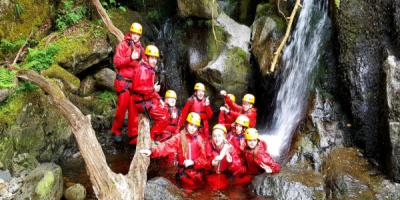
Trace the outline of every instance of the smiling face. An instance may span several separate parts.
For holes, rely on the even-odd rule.
[[[148,59],[149,64],[154,68],[155,68],[158,60],[157,57],[153,56],[149,56]]]
[[[250,140],[246,140],[247,145],[250,149],[254,149],[257,145],[258,143],[258,139],[254,139]]]
[[[195,134],[198,128],[198,127],[190,123],[188,123],[186,128],[189,134],[193,135],[194,134]]]
[[[221,146],[225,140],[225,134],[222,130],[218,129],[214,129],[212,135],[212,139],[215,145],[217,146]]]
[[[252,108],[253,106],[251,103],[247,102],[243,102],[243,108],[245,112],[246,110],[246,112]]]
[[[131,38],[136,44],[140,39],[141,35],[140,35],[136,33],[131,33]]]
[[[205,94],[206,93],[202,90],[196,90],[195,94],[198,99],[201,100],[204,98]]]
[[[238,135],[242,135],[243,131],[243,126],[241,125],[236,123],[235,126],[235,134]]]

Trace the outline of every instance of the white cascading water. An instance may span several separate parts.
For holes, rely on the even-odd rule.
[[[313,69],[317,66],[322,50],[320,49],[323,37],[326,31],[328,19],[327,12],[328,0],[304,0],[302,6],[295,30],[292,33],[290,41],[283,51],[281,66],[281,70],[279,76],[280,83],[278,92],[275,98],[275,108],[272,119],[265,129],[261,131],[261,138],[267,142],[268,146],[268,151],[274,159],[281,160],[286,154],[291,143],[292,136],[303,117],[307,105],[310,88],[312,84],[312,75]]]

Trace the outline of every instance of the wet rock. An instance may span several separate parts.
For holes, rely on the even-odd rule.
[[[218,5],[217,1],[209,0],[179,0],[177,1],[178,5],[179,14],[184,17],[199,17],[208,19],[215,18],[218,16]]]
[[[392,27],[391,3],[391,1],[379,1],[372,3],[369,1],[361,0],[359,1],[340,1],[340,8],[335,14],[335,19],[340,49],[339,58],[339,67],[343,86],[347,88],[347,93],[344,101],[349,103],[345,109],[351,110],[354,134],[353,135],[354,143],[366,151],[366,156],[371,159],[375,159],[379,163],[385,165],[387,159],[390,145],[388,133],[387,120],[384,84],[384,74],[382,64],[384,59],[384,42],[389,31],[387,29]]]
[[[10,170],[3,170],[5,171],[1,170],[0,171],[0,179],[7,182],[11,179],[11,175],[9,171]]]
[[[391,172],[396,180],[400,182],[400,63],[399,59],[392,55],[389,55],[384,63],[386,75],[386,85],[387,99],[387,103],[389,110],[389,128],[390,140],[392,148],[391,153],[391,157],[392,165]]]
[[[31,155],[27,153],[22,153],[24,154],[19,154],[12,159],[12,170],[13,174],[18,174],[25,170],[27,171],[31,171],[36,168],[39,164],[39,162]]]
[[[0,103],[7,99],[7,98],[10,94],[11,93],[9,89],[0,89]]]
[[[218,91],[224,89],[238,96],[242,96],[247,90],[251,71],[249,47],[250,39],[250,29],[246,26],[239,24],[222,12],[217,19],[218,26],[222,28],[227,36],[227,41],[225,46],[217,56],[204,67],[200,69],[194,69],[197,76],[206,81]]]
[[[388,180],[383,180],[376,191],[375,195],[376,199],[400,199],[400,193],[397,191],[400,191],[400,185],[399,183],[395,183]]]
[[[272,197],[277,200],[299,200],[326,199],[323,182],[323,178],[321,174],[315,172],[291,168],[284,168],[281,172],[275,175],[267,175],[263,174],[258,176],[253,179],[252,184],[255,194],[267,197]]]
[[[80,184],[74,184],[74,185],[67,188],[64,193],[64,198],[67,200],[84,200],[86,197],[86,191],[85,187]]]
[[[257,59],[261,72],[265,75],[267,74],[268,70],[271,65],[272,60],[277,47],[279,45],[284,33],[286,25],[283,19],[280,18],[275,15],[270,16],[260,16],[253,22],[252,27],[252,45],[251,50]],[[261,10],[266,5],[262,4],[257,5],[257,10]]]
[[[23,199],[27,198],[28,199],[39,200],[44,200],[61,199],[63,190],[63,181],[61,169],[59,166],[53,163],[45,163],[40,165],[35,169],[25,178],[23,186],[15,198],[19,199]]]
[[[0,159],[6,168],[10,170],[13,157],[18,154],[27,153],[41,161],[52,160],[62,155],[63,149],[66,144],[70,142],[71,131],[66,121],[60,115],[43,91],[32,89],[25,89],[28,91],[22,91],[9,98],[6,103],[0,105],[0,130],[3,134],[0,135]]]
[[[56,32],[46,37],[39,43],[38,48],[40,48],[51,42],[61,48],[54,57],[55,61],[61,66],[73,74],[77,74],[98,63],[103,60],[107,59],[112,50],[112,48],[108,41],[106,31],[102,26],[96,25],[86,21],[83,21],[67,29],[63,32]]]
[[[43,75],[50,78],[54,78],[62,80],[63,84],[63,85],[67,86],[67,87],[70,91],[74,92],[78,91],[78,90],[80,86],[80,82],[79,78],[69,72],[63,68],[56,64],[54,64],[47,69],[43,71],[42,70],[42,75]]]
[[[168,180],[162,177],[156,177],[148,181],[145,190],[145,199],[152,200],[173,200],[184,199],[184,195],[182,191],[176,186]]]
[[[86,76],[82,81],[80,85],[79,92],[80,95],[82,96],[86,96],[92,93],[96,90],[96,81],[93,76]]]
[[[95,79],[97,85],[101,87],[103,87],[109,90],[113,91],[114,89],[114,82],[116,75],[116,73],[112,70],[108,68],[104,68],[98,72],[94,75],[94,79]]]

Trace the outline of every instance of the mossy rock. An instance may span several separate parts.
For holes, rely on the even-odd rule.
[[[215,18],[219,15],[219,7],[217,2],[212,0],[178,0],[178,6],[179,14],[183,17],[197,17],[204,18],[208,19]]]
[[[35,89],[28,91],[20,91],[15,93],[6,101],[0,104],[0,136],[0,149],[6,149],[0,152],[0,160],[7,168],[10,167],[11,161],[13,154],[28,153],[35,157],[41,161],[47,161],[61,156],[66,144],[70,142],[71,131],[68,124],[52,104],[47,96],[40,90]]]
[[[67,29],[63,32],[56,32],[48,36],[41,41],[40,42],[37,48],[43,48],[50,43],[54,44],[60,47],[60,49],[54,57],[54,60],[62,67],[74,74],[77,74],[107,58],[111,52],[112,48],[109,43],[106,31],[103,27],[88,21],[83,21]]]
[[[75,92],[79,89],[80,85],[80,79],[63,68],[56,64],[54,64],[50,66],[50,68],[44,71],[42,71],[42,75],[43,75],[50,78],[56,78],[62,80],[65,85],[67,85],[68,89],[74,92]]]

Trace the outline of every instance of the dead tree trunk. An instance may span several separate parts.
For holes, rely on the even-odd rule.
[[[107,13],[103,7],[102,6],[99,0],[92,0],[92,3],[95,7],[99,14],[106,26],[109,31],[116,37],[118,41],[122,41],[124,37],[123,33],[119,29],[114,26],[111,20],[107,14]]]
[[[80,110],[76,106],[71,103],[58,86],[53,85],[42,76],[31,70],[22,70],[18,72],[18,77],[32,82],[36,84],[49,95],[52,101],[71,126],[74,135],[78,144],[79,149],[86,165],[86,168],[93,186],[94,191],[98,199],[111,200],[121,200],[144,199],[144,188],[146,184],[147,176],[147,169],[150,162],[149,158],[138,153],[135,153],[128,175],[116,174],[109,168],[106,162],[105,156],[93,130],[91,123],[90,116],[84,116]],[[150,128],[149,121],[145,116],[139,116],[139,135],[137,149],[146,148],[150,148],[150,136],[149,132]]]

